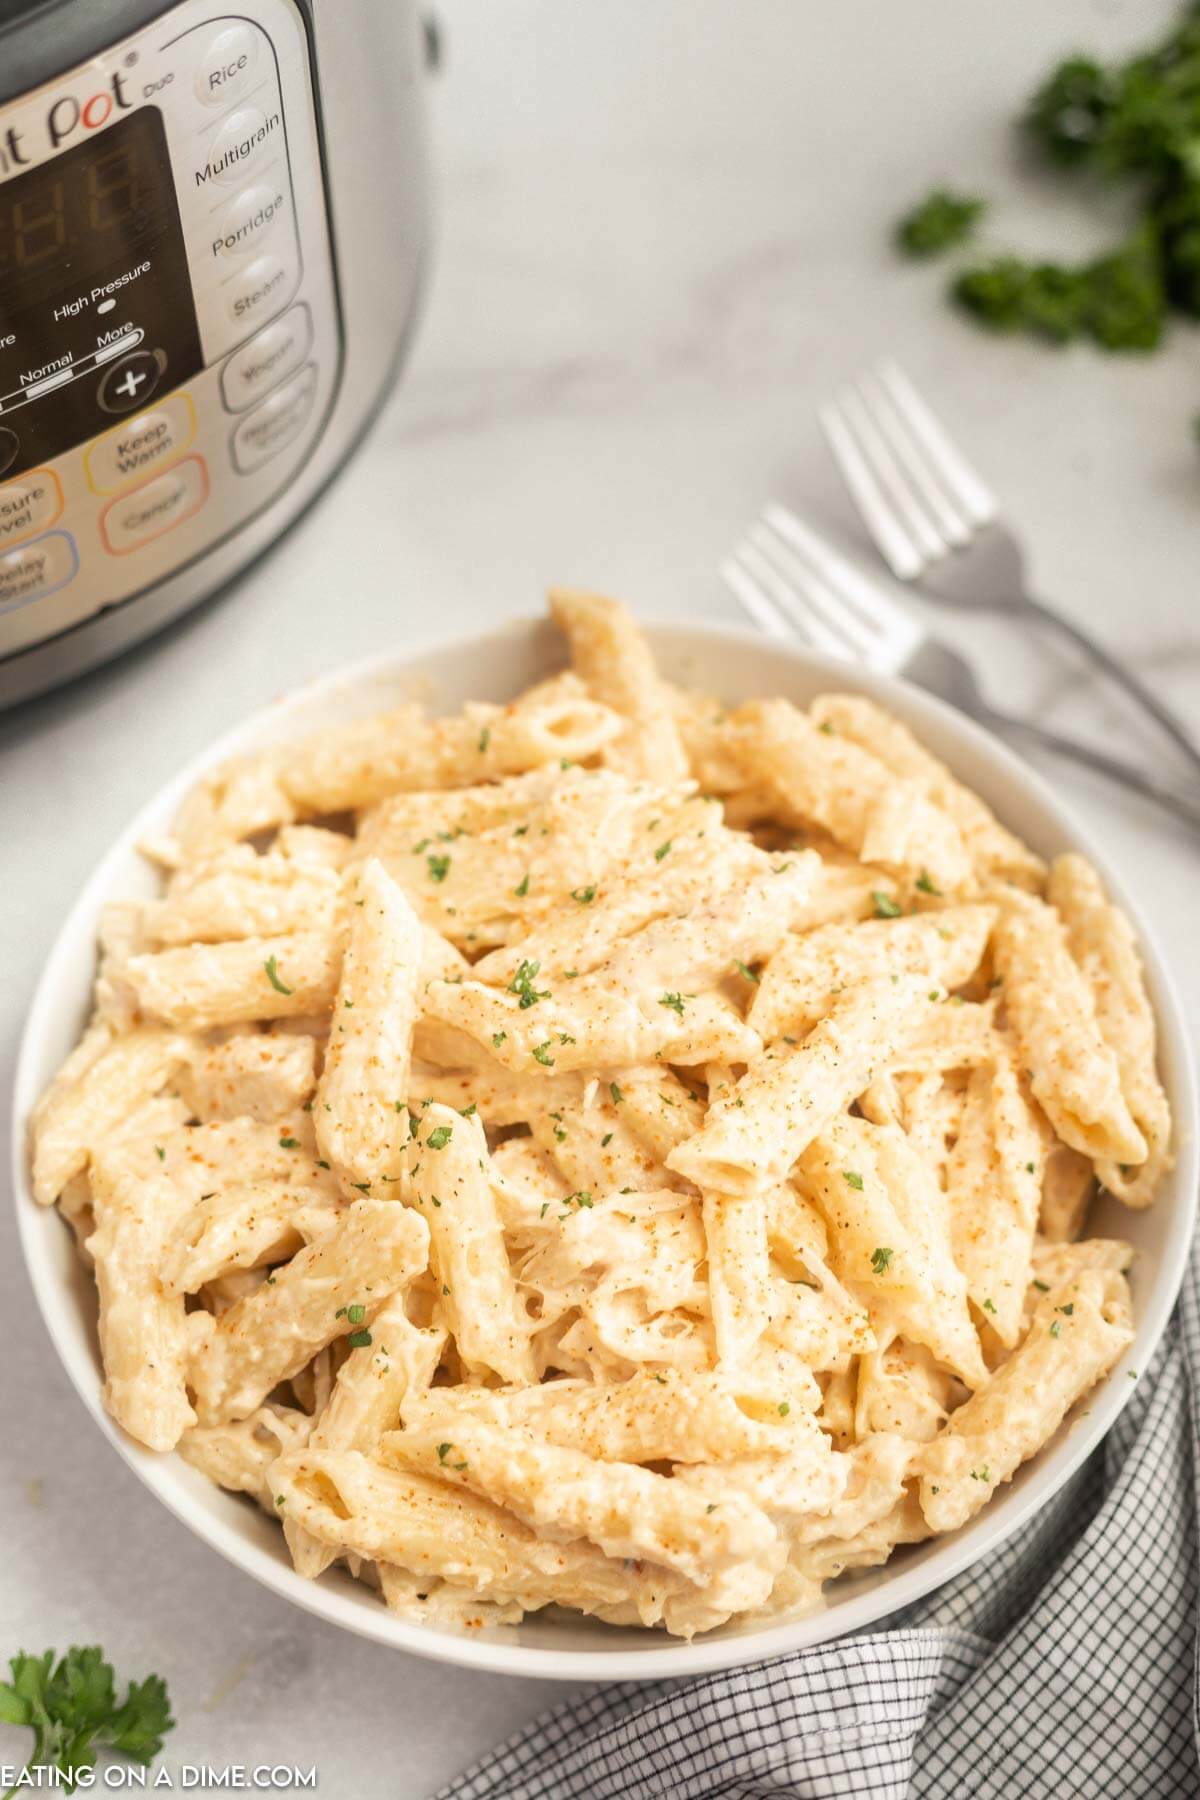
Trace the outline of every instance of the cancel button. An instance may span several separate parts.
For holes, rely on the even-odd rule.
[[[107,550],[114,555],[127,554],[169,532],[200,509],[208,495],[207,466],[201,457],[193,455],[185,458],[169,470],[109,503],[101,517],[101,533]]]

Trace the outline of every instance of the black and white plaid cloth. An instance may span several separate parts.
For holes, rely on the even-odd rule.
[[[895,1618],[890,1629],[851,1637],[788,1657],[693,1681],[617,1684],[593,1689],[540,1718],[443,1790],[436,1800],[695,1800],[699,1797],[906,1800],[1200,1800],[1197,1664],[1197,1485],[1194,1450],[1200,1439],[1200,1261],[1194,1260],[1167,1337],[1103,1447],[1043,1511],[995,1554]]]

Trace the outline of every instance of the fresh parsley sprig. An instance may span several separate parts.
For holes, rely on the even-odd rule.
[[[115,1674],[99,1646],[73,1646],[59,1660],[51,1649],[36,1657],[22,1652],[10,1660],[11,1682],[0,1682],[0,1722],[32,1729],[35,1742],[26,1769],[49,1768],[63,1778],[61,1785],[72,1793],[80,1773],[95,1766],[99,1748],[109,1749],[137,1763],[148,1765],[161,1750],[164,1737],[174,1726],[166,1683],[156,1674],[130,1684],[122,1702],[117,1705]],[[19,1790],[20,1783],[3,1796],[7,1800]]]

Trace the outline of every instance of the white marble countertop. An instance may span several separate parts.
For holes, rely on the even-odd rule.
[[[282,688],[337,662],[534,609],[553,579],[610,590],[650,614],[733,619],[714,566],[762,501],[780,496],[853,543],[855,528],[813,421],[816,400],[880,351],[895,351],[938,404],[1028,531],[1041,591],[1092,624],[1200,726],[1200,629],[1196,609],[1200,467],[1188,423],[1200,406],[1196,337],[1180,328],[1166,354],[1146,361],[981,339],[944,309],[939,271],[897,265],[885,237],[894,213],[942,177],[994,192],[997,238],[1048,248],[1076,226],[1070,193],[1021,169],[1007,122],[1051,59],[1078,46],[1121,46],[1171,13],[1159,0],[1011,0],[1007,6],[810,0],[611,0],[604,6],[511,0],[501,9],[441,0],[448,61],[433,98],[441,175],[441,243],[430,311],[407,376],[357,460],[276,552],[222,600],[96,676],[0,720],[0,840],[6,845],[1,1050],[8,1071],[34,980],[69,900],[115,831],[168,774],[218,732]],[[338,1633],[249,1584],[162,1511],[92,1429],[49,1347],[24,1276],[11,1217],[0,1211],[0,1299],[7,1335],[0,1417],[0,1653],[101,1640],[122,1670],[167,1674],[180,1718],[169,1761],[316,1761],[323,1795],[418,1800],[562,1690],[425,1664]],[[1189,1001],[1200,1003],[1194,936],[1196,847],[1161,817],[1064,766],[1043,765],[1138,885]],[[967,636],[997,695],[1150,755],[1128,714],[1047,644],[978,622]],[[24,1740],[0,1726],[0,1763]]]

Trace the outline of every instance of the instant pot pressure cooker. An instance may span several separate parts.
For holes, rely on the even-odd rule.
[[[417,310],[428,225],[421,92],[424,34],[405,0],[160,0],[0,0],[0,705],[34,694],[113,655],[216,590],[288,528],[359,439],[396,371]]]

